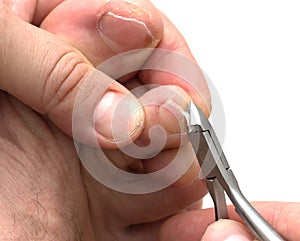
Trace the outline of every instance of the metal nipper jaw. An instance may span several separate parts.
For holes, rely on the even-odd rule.
[[[221,219],[228,218],[227,208],[225,194],[225,192],[235,207],[235,210],[252,231],[255,236],[261,240],[266,241],[275,241],[284,240],[263,218],[251,205],[243,195],[240,189],[237,181],[229,165],[223,152],[222,148],[212,127],[204,113],[191,101],[188,108],[188,121],[187,119],[188,133],[189,137],[198,160],[200,164],[202,177],[206,179],[207,186],[214,203],[216,220]]]

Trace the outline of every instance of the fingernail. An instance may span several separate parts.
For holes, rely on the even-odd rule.
[[[129,17],[125,17],[120,15],[115,14],[111,12],[107,12],[99,19],[98,24],[98,29],[100,36],[106,45],[113,51],[117,53],[131,50],[136,49],[148,47],[155,47],[158,41],[154,36],[147,25],[143,22],[137,19]]]
[[[120,143],[130,141],[133,136],[138,134],[141,130],[143,125],[144,119],[144,114],[142,109],[140,105],[137,100],[131,94],[126,95],[112,91],[109,91],[105,93],[97,107],[95,118],[96,117],[95,128],[98,133],[109,141],[115,143]]]
[[[185,132],[186,128],[186,121],[185,114],[186,110],[184,110],[184,107],[178,104],[174,101],[172,99],[168,99],[168,100],[161,105],[160,104],[159,111],[159,118],[162,125],[167,132],[172,133],[180,133]]]

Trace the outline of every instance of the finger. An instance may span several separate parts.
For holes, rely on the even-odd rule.
[[[46,16],[56,7],[62,2],[66,0],[50,0],[52,1],[44,0],[36,0],[35,12],[32,21],[32,23],[36,25],[36,26],[40,26],[41,23]]]
[[[276,230],[281,234],[284,239],[293,241],[300,240],[300,223],[299,219],[300,211],[300,203],[270,202],[258,202],[253,204],[257,210],[270,224]]]
[[[143,112],[136,98],[125,88],[109,77],[95,69],[81,53],[71,46],[61,41],[57,40],[54,36],[19,19],[5,5],[1,5],[0,29],[3,34],[0,44],[0,89],[4,90],[11,94],[40,113],[46,115],[61,129],[72,136],[72,116],[78,92],[83,89],[82,95],[77,101],[82,108],[77,121],[82,124],[79,133],[80,138],[86,142],[96,135],[96,141],[103,147],[112,148],[116,146],[115,142],[125,143],[128,139],[137,137],[141,131],[143,120]],[[120,118],[115,120],[122,128],[112,136],[111,129],[111,120],[117,105],[124,107],[123,113],[119,113]],[[23,40],[26,35],[26,41]]]
[[[12,10],[12,12],[13,12],[22,19],[27,22],[31,22],[33,18],[37,2],[37,0],[0,0],[0,4],[2,4],[2,2]]]
[[[144,109],[145,117],[145,121],[144,128],[137,141],[128,146],[124,146],[120,147],[120,151],[126,154],[124,159],[129,157],[143,160],[143,165],[144,172],[149,173],[161,170],[172,162],[176,168],[171,173],[180,173],[176,179],[175,186],[183,186],[191,184],[197,178],[199,171],[199,165],[192,147],[189,143],[186,134],[187,128],[185,114],[190,98],[186,92],[177,86],[161,86],[147,91],[139,100]],[[170,174],[166,173],[166,179],[170,178]],[[134,89],[133,93],[140,90]]]
[[[162,87],[163,86],[147,91],[139,100],[143,107],[145,115],[145,119],[144,128],[137,141],[127,146],[119,146],[122,152],[137,159],[148,159],[155,156],[163,150],[165,149],[177,147],[187,138],[184,134],[186,134],[186,122],[184,114],[188,105],[190,97],[181,88],[174,86],[168,86]],[[117,118],[117,112],[115,118]]]
[[[159,53],[156,55],[151,56],[149,62],[159,63],[157,65],[163,62],[163,69],[168,68],[164,65],[170,66],[171,72],[166,72],[151,70],[145,70],[140,72],[140,79],[146,84],[171,85],[177,85],[183,89],[191,96],[194,101],[204,112],[208,116],[211,109],[210,96],[207,84],[201,70],[197,64],[192,54],[189,49],[187,44],[183,37],[166,16],[162,15],[164,27],[163,37],[158,46],[158,48],[178,53],[177,55],[163,54]],[[172,74],[173,72],[180,73],[185,73],[185,77],[189,76],[188,79],[183,79],[176,75]],[[165,61],[161,60],[165,59]]]
[[[225,220],[220,220],[208,226],[201,240],[206,241],[231,241],[229,240],[236,241],[253,241],[253,239],[249,233],[245,226],[244,226],[239,222],[231,220],[227,220],[223,219]]]
[[[182,89],[176,86],[161,86],[147,91],[139,100],[145,111],[145,124],[144,129],[140,136],[139,140],[145,143],[150,143],[153,145],[157,143],[159,147],[155,145],[153,152],[159,153],[163,145],[160,145],[162,139],[165,138],[164,149],[178,147],[181,141],[183,141],[183,136],[186,132],[187,125],[186,122],[186,113],[190,100],[190,96]],[[159,127],[157,131],[153,130],[154,134],[150,136],[152,129],[156,127]],[[132,90],[133,94],[137,90]]]
[[[213,209],[199,209],[201,210],[184,212],[176,215],[168,219],[161,227],[159,235],[159,241],[183,241],[187,240],[192,241],[199,241],[202,237],[206,229],[210,224],[214,222],[214,213]]]
[[[139,0],[133,1],[113,0],[109,1],[101,0],[91,0],[87,2],[68,0],[63,2],[53,10],[42,22],[41,28],[53,33],[65,41],[70,43],[86,55],[89,60],[96,66],[117,53],[128,51],[134,49],[149,47],[155,47],[161,39],[162,31],[162,21],[158,12],[149,1]],[[141,66],[148,56],[138,62]]]
[[[27,22],[30,22],[37,26],[39,26],[44,18],[57,6],[62,2],[65,0],[54,0],[50,1],[44,0],[1,0],[0,3],[2,2],[8,6],[14,13],[22,19]]]
[[[175,187],[182,187],[190,184],[198,178],[199,170],[200,168],[193,149],[187,138],[187,131],[186,115],[187,107],[190,102],[190,97],[184,90],[177,86],[160,86],[148,91],[139,99],[144,108],[145,114],[145,124],[142,132],[136,142],[141,146],[142,142],[146,146],[138,148],[134,148],[131,146],[125,147],[126,150],[130,149],[133,154],[141,153],[141,158],[145,159],[143,162],[145,172],[148,173],[161,170],[169,164],[177,162],[174,166],[174,171],[170,170],[171,173],[176,173],[181,172],[181,175],[172,186]],[[169,174],[166,172],[166,178],[169,178]],[[156,130],[152,130],[156,127],[161,127]]]
[[[214,209],[205,209],[179,214],[166,221],[163,225],[160,232],[160,240],[163,241],[170,241],[168,240],[179,241],[187,240],[194,241],[199,240],[204,234],[207,227],[214,222]],[[270,224],[276,230],[287,240],[300,240],[300,223],[298,218],[300,214],[300,203],[268,202],[254,202],[253,205],[255,208]],[[233,206],[229,206],[229,218],[241,222],[243,222],[236,213]]]

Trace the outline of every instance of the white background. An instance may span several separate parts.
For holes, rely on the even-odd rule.
[[[300,201],[299,181],[300,177],[299,165],[300,159],[300,84],[300,3],[296,0],[254,0],[250,1],[238,0],[152,0],[155,4],[170,18],[185,37],[195,57],[200,65],[210,77],[218,91],[225,109],[226,131],[224,151],[246,197],[250,200]],[[204,206],[211,206],[210,200],[206,197]]]

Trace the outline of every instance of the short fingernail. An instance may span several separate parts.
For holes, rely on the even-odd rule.
[[[159,111],[159,118],[162,125],[167,132],[172,133],[181,133],[185,131],[186,129],[186,117],[185,119],[186,110],[183,109],[186,108],[178,104],[173,100],[172,99],[168,99],[168,100],[161,105],[160,104]]]
[[[105,93],[97,107],[96,117],[95,128],[98,133],[109,141],[115,143],[120,143],[130,141],[133,136],[139,132],[142,128],[144,120],[144,114],[142,109],[140,105],[137,100],[131,95],[126,95],[112,91],[109,91]]]
[[[225,220],[220,220],[210,225],[207,229],[204,235],[201,240],[202,241],[251,241],[253,240],[249,234],[246,229],[242,224],[232,220],[224,219]]]
[[[100,36],[106,45],[113,51],[117,53],[131,50],[136,49],[148,47],[154,47],[158,44],[158,39],[156,39],[155,34],[151,32],[150,28],[145,23],[140,20],[130,17],[126,17],[116,14],[112,12],[107,12],[99,19],[98,24],[98,29]]]

